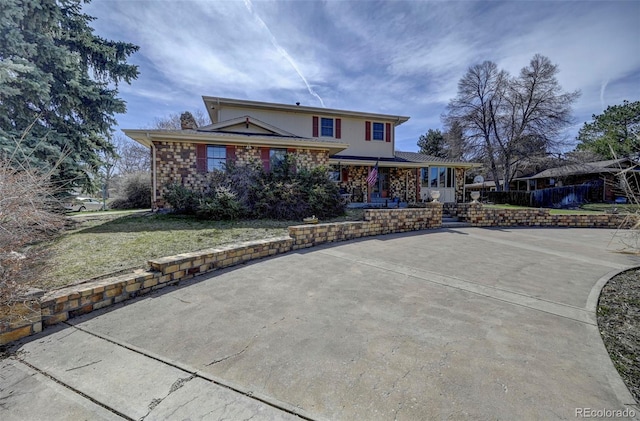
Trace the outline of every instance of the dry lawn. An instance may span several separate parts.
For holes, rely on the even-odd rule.
[[[49,268],[38,282],[40,287],[49,289],[146,267],[149,259],[205,249],[227,244],[282,236],[288,233],[287,227],[302,223],[298,221],[250,220],[236,221],[203,221],[188,217],[174,215],[105,213],[95,214],[89,213],[68,218],[72,223],[68,230],[60,237],[44,246],[50,255]],[[346,216],[331,220],[357,220],[362,218],[362,211],[350,210]]]

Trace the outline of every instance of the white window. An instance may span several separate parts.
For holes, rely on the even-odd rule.
[[[421,181],[421,187],[438,188],[455,188],[455,169],[446,167],[430,167],[428,168],[422,168]]]
[[[207,171],[221,170],[225,170],[226,160],[226,146],[221,146],[207,145]]]
[[[273,148],[269,150],[270,163],[270,167],[272,170],[284,164],[286,157],[287,153],[287,149],[279,148]]]
[[[373,140],[384,141],[384,134],[385,130],[384,123],[377,122],[373,122],[372,127],[372,138]]]
[[[334,135],[334,119],[330,118],[326,118],[322,117],[321,120],[321,136],[326,137],[333,137]]]

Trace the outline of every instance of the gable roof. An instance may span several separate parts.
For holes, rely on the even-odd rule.
[[[151,147],[154,141],[159,142],[165,141],[174,142],[183,142],[251,146],[255,145],[284,148],[298,148],[327,150],[331,155],[348,148],[348,144],[333,140],[309,138],[294,136],[288,136],[272,133],[252,133],[197,130],[190,129],[184,130],[147,130],[141,129],[137,130],[123,129],[124,134],[147,147]]]
[[[632,160],[628,158],[619,158],[621,159],[599,161],[584,163],[576,163],[554,168],[548,169],[529,177],[520,177],[521,180],[547,178],[553,178],[575,175],[611,173],[615,173],[619,172],[623,169],[634,165]]]
[[[230,130],[225,130],[241,124],[245,124],[247,130],[252,126],[257,127],[271,133],[271,134],[286,137],[292,137],[301,138],[301,137],[255,118],[247,115],[224,121],[218,123],[200,127],[194,130],[201,132],[212,132],[233,133],[252,134],[248,131],[241,131],[241,132]],[[258,132],[255,134],[266,134],[262,132]]]
[[[263,102],[216,97],[202,96],[203,100],[212,122],[216,119],[215,113],[218,108],[230,107],[239,108],[254,109],[271,110],[316,115],[325,115],[330,116],[363,118],[375,120],[382,120],[392,122],[397,126],[409,120],[410,117],[375,113],[352,111],[326,108]]]

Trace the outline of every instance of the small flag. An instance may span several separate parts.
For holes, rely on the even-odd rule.
[[[377,161],[374,167],[369,174],[366,180],[368,184],[368,185],[372,186],[372,185],[376,184],[378,177],[378,161]]]

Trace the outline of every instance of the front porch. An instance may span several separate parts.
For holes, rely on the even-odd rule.
[[[378,207],[402,207],[409,203],[433,201],[435,195],[439,194],[438,201],[444,203],[455,203],[462,202],[464,197],[464,168],[444,167],[390,167],[379,164],[377,181],[372,185],[368,185],[367,178],[374,166],[354,165],[344,165],[334,166],[334,174],[342,195],[349,204],[354,205]]]

